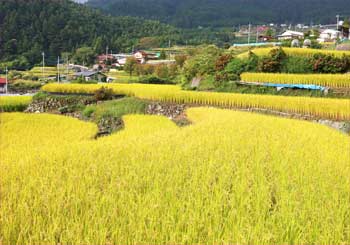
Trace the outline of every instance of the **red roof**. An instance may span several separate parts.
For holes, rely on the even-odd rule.
[[[0,84],[6,84],[6,79],[4,78],[0,78]]]

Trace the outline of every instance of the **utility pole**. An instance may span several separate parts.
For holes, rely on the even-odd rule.
[[[248,35],[248,44],[250,44],[251,32],[251,25],[249,22]]]
[[[259,26],[257,26],[256,39],[256,43],[258,43],[259,37]]]
[[[171,41],[170,39],[168,45],[170,49],[171,46]]]
[[[337,24],[336,27],[337,25],[337,30],[339,30],[339,21],[340,15],[336,15],[337,20]]]
[[[6,73],[5,78],[6,83],[5,86],[5,91],[7,95],[8,91],[8,69],[6,65],[5,71],[5,75]]]
[[[57,82],[60,83],[60,71],[59,67],[60,63],[60,58],[58,55],[57,69],[58,74],[57,78]]]
[[[66,81],[68,81],[69,69],[69,58],[67,53],[66,58],[67,65],[66,68]]]
[[[109,49],[107,45],[106,50],[106,62],[108,59],[108,49]]]
[[[45,59],[45,54],[46,53],[42,52],[42,79],[44,79],[44,73]]]

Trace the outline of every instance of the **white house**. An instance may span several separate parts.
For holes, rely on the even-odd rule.
[[[320,37],[317,40],[320,42],[327,42],[334,41],[340,37],[341,33],[342,32],[332,29],[327,29],[325,30],[320,33]]]
[[[278,39],[281,40],[286,40],[299,39],[303,39],[304,37],[304,33],[295,31],[288,30],[286,31],[282,34],[278,36]]]

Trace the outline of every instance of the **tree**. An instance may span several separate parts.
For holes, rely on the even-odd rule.
[[[164,60],[165,58],[166,60],[166,54],[164,50],[162,50],[160,54],[159,58]]]
[[[160,43],[158,38],[154,37],[144,37],[140,39],[137,45],[138,48],[145,49],[155,48],[160,46]]]
[[[168,79],[169,77],[169,70],[167,65],[161,64],[162,65],[157,65],[155,69],[155,73],[157,76],[158,77],[164,79]]]
[[[350,22],[349,19],[345,19],[341,29],[342,29],[343,36],[345,37],[349,37]]]
[[[268,28],[265,33],[265,36],[272,38],[275,36],[275,31],[273,30],[274,29]]]
[[[138,64],[138,61],[133,57],[129,57],[129,59],[128,57],[124,66],[124,71],[128,72],[131,77],[133,73],[136,69]]]
[[[48,63],[54,64],[58,57],[63,52],[69,52],[74,53],[78,47],[91,47],[95,53],[104,53],[107,44],[111,50],[125,52],[131,47],[136,44],[141,37],[151,37],[150,40],[156,41],[156,46],[162,41],[165,44],[169,38],[179,34],[175,28],[155,21],[151,21],[130,17],[115,17],[107,15],[83,5],[77,4],[70,0],[61,0],[57,1],[47,0],[25,0],[8,1],[0,0],[0,62],[12,61],[18,59],[23,59],[19,56],[24,56],[31,66],[41,63],[41,52],[45,52]],[[78,50],[77,61],[91,64],[93,61],[90,55],[82,57]]]
[[[83,63],[86,65],[90,65],[94,63],[95,58],[96,54],[92,48],[90,47],[83,47],[78,49],[77,49],[74,56],[74,60],[78,63]]]
[[[213,75],[215,72],[215,65],[216,61],[223,51],[217,47],[213,45],[209,45],[211,46],[206,46],[199,48],[194,56],[186,60],[183,69],[184,74],[187,80],[188,81],[192,80],[194,77],[198,76],[209,75]]]
[[[187,58],[187,56],[185,55],[176,55],[175,57],[176,65],[177,65],[182,68]]]
[[[64,60],[64,62],[68,62],[70,58],[71,60],[72,56],[72,53],[68,52],[62,52],[61,55],[62,60]]]

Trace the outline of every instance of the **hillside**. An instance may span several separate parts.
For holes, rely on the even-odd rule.
[[[350,16],[349,1],[343,0],[262,0],[174,0],[89,0],[88,5],[100,8],[114,15],[143,17],[149,19],[154,19],[162,21],[182,27],[213,26],[230,26],[239,24],[256,23],[261,23],[276,22],[280,23],[289,22],[295,23],[299,22],[310,23],[334,23],[336,14],[340,14],[346,16]]]
[[[6,1],[0,0],[0,61],[14,61],[18,63],[17,67],[24,68],[29,65],[39,63],[41,59],[41,52],[45,51],[48,62],[57,60],[57,56],[64,52],[73,52],[78,48],[84,46],[89,46],[93,48],[95,52],[104,52],[106,45],[115,51],[124,51],[131,48],[141,37],[157,36],[161,41],[164,36],[164,40],[168,41],[167,36],[176,33],[176,29],[155,21],[145,21],[137,18],[127,17],[115,17],[104,15],[99,11],[80,4],[75,3],[69,0],[30,0],[26,1],[22,0]]]

